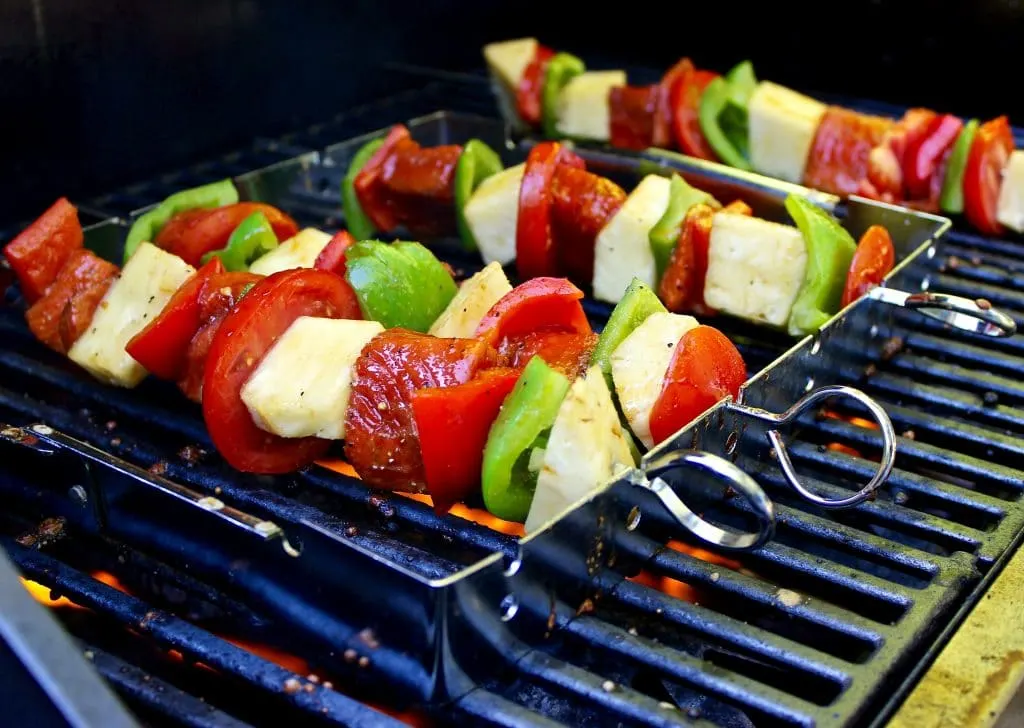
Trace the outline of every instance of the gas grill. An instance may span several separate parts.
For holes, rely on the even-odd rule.
[[[755,478],[775,503],[774,539],[751,553],[715,555],[686,533],[648,490],[620,481],[563,517],[551,529],[524,541],[458,515],[439,518],[427,505],[396,495],[371,492],[354,479],[320,468],[274,478],[238,474],[215,457],[198,411],[170,388],[150,381],[129,392],[100,385],[30,340],[11,290],[0,318],[0,421],[16,426],[2,433],[0,538],[9,556],[59,616],[78,648],[145,724],[204,726],[305,722],[328,725],[604,725],[803,726],[883,724],[1019,544],[1024,527],[1024,472],[1011,467],[1024,451],[1024,390],[1015,379],[1024,361],[1022,339],[977,337],[916,313],[867,298],[776,365],[793,341],[737,324],[723,326],[758,376],[749,384],[743,404],[781,413],[808,391],[829,383],[860,388],[884,407],[899,434],[895,468],[875,498],[848,510],[826,510],[796,497],[765,436],[770,425],[723,404],[649,458],[682,447],[718,454]],[[230,175],[252,196],[287,194],[299,222],[337,228],[337,186],[352,136],[441,108],[493,113],[485,87],[434,79],[422,89],[211,164],[89,202],[97,217],[126,216],[176,189]],[[942,220],[919,217],[905,249],[920,251],[896,276],[895,286],[987,299],[1021,323],[1024,305],[1014,283],[1024,257],[1012,244],[944,230]],[[851,494],[873,475],[884,442],[861,404],[847,399],[801,413],[787,446],[802,482],[829,499]],[[663,475],[708,520],[749,529],[752,507],[688,469]],[[761,215],[778,205],[780,187],[747,188]],[[853,203],[836,209],[853,230],[870,224],[866,208]],[[94,225],[89,236],[117,244],[123,222]],[[607,174],[622,173],[622,159],[596,154],[587,161]],[[474,263],[448,245],[442,255],[464,272]],[[870,206],[888,222],[910,219],[897,210]],[[441,115],[436,129],[452,131],[462,117]],[[84,698],[83,685],[65,685],[67,701]],[[588,311],[598,326],[610,308],[591,304]]]

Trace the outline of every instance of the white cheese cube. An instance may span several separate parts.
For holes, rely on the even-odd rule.
[[[677,345],[685,333],[698,325],[697,320],[691,316],[662,312],[651,315],[623,340],[611,355],[612,378],[622,410],[633,433],[648,449],[654,445],[650,429],[650,415],[663,387],[665,377]]]
[[[474,192],[463,211],[467,222],[477,242],[481,256],[485,262],[497,262],[504,265],[514,261],[516,254],[516,236],[518,217],[520,188],[525,170],[525,164],[520,164],[504,170],[485,179]]]
[[[250,272],[266,276],[281,271],[298,268],[312,268],[319,254],[332,239],[331,235],[314,228],[305,228],[289,239],[280,243],[276,248],[257,259],[249,268]]]
[[[618,474],[634,466],[631,452],[601,370],[593,365],[585,374],[575,380],[560,406],[545,449],[535,492],[525,524],[526,533],[535,530],[557,516]]]
[[[326,439],[342,439],[355,362],[365,345],[384,329],[380,323],[372,321],[300,317],[294,321],[264,357],[243,386],[240,395],[258,428],[281,437],[294,438],[313,436]]]
[[[129,388],[136,386],[147,374],[146,370],[124,350],[131,338],[157,317],[173,294],[196,270],[180,258],[144,241],[128,261],[99,304],[90,326],[69,350],[68,357],[97,378],[111,384]]]
[[[473,338],[477,328],[483,318],[495,303],[513,289],[500,263],[492,262],[473,276],[462,283],[458,292],[431,327],[428,333],[439,338]]]
[[[538,45],[538,41],[534,38],[525,38],[487,44],[484,48],[483,54],[490,71],[504,84],[510,89],[516,89],[524,74],[527,67],[535,57]]]
[[[749,144],[751,164],[756,171],[766,175],[796,183],[801,183],[808,156],[819,124],[826,110],[825,105],[807,96],[770,82],[760,82],[749,102]]]
[[[1005,167],[1003,179],[997,206],[997,220],[1007,227],[1019,233],[1024,233],[1024,151],[1015,150],[1011,154]]]
[[[655,279],[656,267],[649,239],[650,230],[661,218],[667,209],[670,195],[670,179],[657,175],[647,175],[631,193],[618,211],[596,237],[593,294],[596,299],[617,303],[635,276],[651,288],[657,288]]]
[[[705,302],[711,307],[748,320],[782,327],[787,322],[794,301],[803,282],[807,260],[806,245],[798,229],[758,218],[728,213],[716,213],[712,220],[704,294]]]
[[[606,141],[611,140],[609,95],[611,88],[627,85],[627,77],[625,71],[615,70],[613,71],[591,71],[585,72],[571,79],[562,90],[556,104],[556,129],[560,135],[573,138]]]

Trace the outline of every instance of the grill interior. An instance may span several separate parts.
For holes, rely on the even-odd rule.
[[[471,652],[495,656],[483,683],[449,703],[435,701],[400,719],[476,725],[859,725],[882,719],[885,702],[1011,547],[1021,533],[1023,472],[1008,466],[1022,450],[1022,339],[979,340],[911,313],[873,311],[874,319],[887,321],[872,338],[866,316],[851,320],[844,347],[829,354],[839,380],[862,388],[884,405],[901,435],[895,472],[876,499],[847,512],[825,513],[793,497],[763,447],[761,433],[725,416],[693,434],[701,447],[735,455],[778,504],[778,536],[758,552],[729,560],[699,551],[638,488],[615,486],[605,555],[586,584],[574,572],[575,556],[557,561],[557,543],[538,544],[550,558],[540,564],[526,555],[531,580],[560,583],[552,601],[522,599],[516,616],[503,624],[500,603],[489,604],[495,619],[476,627],[477,644],[459,643],[457,665],[472,667]],[[419,701],[420,676],[400,624],[375,625],[361,592],[380,593],[354,578],[388,582],[382,571],[350,576],[348,598],[327,603],[319,583],[294,584],[277,559],[245,560],[254,547],[221,529],[205,529],[191,509],[149,509],[147,518],[111,520],[100,534],[62,486],[54,489],[34,462],[4,453],[0,535],[25,576],[93,611],[62,609],[63,619],[108,680],[152,725],[227,725],[259,722],[272,707],[293,719],[329,725],[387,724],[391,719],[365,702],[402,710]],[[426,578],[444,578],[496,551],[514,564],[521,553],[516,538],[455,516],[439,518],[426,506],[402,497],[372,494],[356,481],[320,468],[277,479],[242,476],[225,467],[212,452],[199,413],[171,387],[150,381],[131,392],[101,386],[30,340],[12,290],[0,315],[5,345],[0,351],[0,422],[44,423],[284,527],[327,532]],[[235,174],[438,108],[493,112],[485,89],[437,81],[422,90],[345,116],[236,157],[92,201],[89,207],[121,216],[160,199],[174,189]],[[931,289],[988,299],[1019,319],[1023,316],[1014,278],[1024,261],[1014,244],[955,232],[920,262]],[[789,446],[797,467],[823,493],[836,494],[868,479],[880,441],[875,431],[844,419],[808,416]],[[227,640],[266,644],[299,658],[334,684],[330,690]],[[757,369],[775,357],[781,344],[751,335],[742,352]],[[501,625],[547,633],[537,646],[510,645]],[[720,521],[742,523],[744,504],[731,501],[707,506]],[[112,573],[132,594],[125,594],[92,575]],[[400,613],[404,593],[397,588],[387,610]],[[642,515],[637,528],[626,515],[635,504]],[[740,432],[741,447],[730,446],[729,430]],[[838,415],[863,416],[856,408],[836,408]]]

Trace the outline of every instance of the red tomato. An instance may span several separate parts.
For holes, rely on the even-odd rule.
[[[712,221],[715,210],[707,204],[696,204],[688,210],[680,235],[659,285],[658,294],[668,310],[678,313],[711,313],[704,304],[703,292],[708,262],[708,254]]]
[[[118,274],[118,267],[85,249],[77,249],[72,251],[65,263],[42,297],[37,300],[26,312],[28,327],[36,338],[50,348],[62,354],[66,353],[91,323],[96,308]]]
[[[533,58],[527,66],[516,90],[516,100],[517,110],[522,119],[529,125],[534,126],[540,124],[542,117],[542,92],[546,74],[547,65],[550,59],[555,54],[553,50],[545,46],[538,44]]]
[[[470,381],[479,369],[487,368],[494,364],[495,351],[481,340],[440,338],[401,329],[389,329],[371,340],[362,351],[356,363],[351,396],[345,423],[345,452],[347,460],[368,485],[384,489],[423,492],[427,483],[412,403],[413,392],[428,387],[450,387]],[[461,440],[464,433],[444,428],[440,435],[451,440]]]
[[[651,433],[655,444],[662,442],[726,396],[737,397],[740,387],[746,379],[746,366],[738,350],[722,333],[712,327],[701,325],[687,332],[677,345],[668,369],[661,392],[652,410],[650,421]]]
[[[261,280],[242,298],[221,323],[211,344],[205,367],[202,391],[203,414],[213,443],[228,463],[240,471],[260,473],[284,473],[303,467],[324,454],[330,442],[314,437],[287,439],[259,430],[240,396],[242,388],[265,354],[296,319],[302,316],[345,318],[358,314],[358,302],[338,276],[328,272],[309,269],[293,269],[276,273]]]
[[[403,124],[397,124],[391,128],[383,143],[358,173],[353,183],[353,187],[362,209],[378,229],[386,232],[398,227],[398,222],[394,217],[387,203],[387,193],[383,180],[386,164],[393,156],[398,145],[405,141],[411,141],[411,134]]]
[[[479,488],[484,450],[491,427],[504,401],[518,380],[520,371],[507,368],[491,368],[479,372],[476,377],[463,384],[447,387],[434,387],[414,390],[410,399],[419,440],[427,491],[431,497],[435,511],[444,514],[456,503],[465,499]]]
[[[125,347],[128,354],[156,377],[167,380],[175,380],[182,374],[189,344],[200,326],[199,297],[206,282],[210,277],[225,272],[221,259],[215,257],[193,274],[174,294],[157,317],[131,339]]]
[[[187,398],[198,403],[202,401],[202,392],[206,360],[213,340],[221,323],[245,292],[262,279],[261,275],[245,272],[222,272],[208,278],[201,287],[197,296],[197,329],[187,344],[182,367],[177,380],[179,388]]]
[[[82,248],[84,236],[77,214],[77,209],[65,198],[60,198],[34,222],[5,246],[4,255],[18,278],[24,298],[30,304],[40,299],[57,277],[64,265],[75,250]]]
[[[691,156],[712,161],[719,161],[717,156],[701,131],[699,120],[699,109],[701,97],[706,86],[720,75],[709,71],[697,70],[688,58],[684,58],[669,72],[674,74],[674,80],[670,93],[670,106],[672,110],[673,128],[676,143],[682,152]]]
[[[903,172],[904,180],[910,199],[929,198],[933,186],[933,177],[937,176],[945,154],[951,149],[962,129],[963,123],[958,117],[947,115],[936,115],[927,126],[924,132],[908,143],[903,160]]]
[[[347,267],[345,254],[346,250],[357,242],[348,231],[343,230],[336,233],[318,255],[314,264],[314,268],[332,272],[342,277],[346,274]]]
[[[681,60],[666,72],[657,86],[655,108],[652,132],[651,145],[660,148],[671,148],[673,144],[674,109],[672,103],[672,95],[675,84],[687,67]],[[692,64],[688,64],[691,69]]]
[[[208,252],[223,248],[238,225],[247,217],[256,212],[264,212],[278,240],[283,241],[293,237],[299,230],[298,224],[289,216],[280,210],[268,204],[255,202],[242,202],[211,209],[191,210],[173,216],[155,237],[154,244],[180,257],[191,265],[198,268],[202,263],[201,258]]]
[[[1003,170],[1015,144],[1007,116],[1001,116],[980,126],[970,149],[963,179],[964,213],[968,220],[984,234],[1001,235],[1005,230],[996,217]]]
[[[858,298],[872,288],[880,284],[886,275],[893,269],[895,262],[895,249],[889,233],[886,228],[880,225],[872,225],[862,236],[852,259],[847,278],[841,303],[844,307]]]
[[[561,165],[556,168],[551,185],[551,206],[550,215],[552,235],[560,273],[584,285],[589,285],[593,278],[594,256],[596,237],[623,204],[627,196],[624,190],[609,179],[572,166]]]
[[[572,380],[583,374],[589,366],[591,356],[599,337],[594,332],[582,333],[546,328],[505,338],[499,347],[498,365],[519,370],[525,367],[533,356],[539,356],[552,368],[561,372]]]
[[[869,158],[873,149],[882,144],[886,134],[894,125],[893,120],[866,115],[839,107],[829,107],[819,123],[804,172],[803,185],[839,195],[855,194],[869,173]]]
[[[586,166],[578,156],[557,142],[544,142],[536,146],[529,152],[520,189],[516,239],[516,261],[519,277],[526,279],[557,274],[557,254],[553,242],[551,222],[551,185],[556,168],[562,164],[582,169]]]
[[[475,335],[493,346],[498,346],[504,340],[533,332],[543,328],[586,334],[592,331],[580,301],[583,297],[583,292],[566,279],[552,278],[534,278],[516,287],[495,303],[478,325]]]
[[[610,143],[615,147],[626,149],[643,150],[652,147],[660,89],[658,85],[640,87],[630,86],[613,87],[609,92],[608,102],[610,115]]]
[[[392,154],[384,165],[380,180],[383,186],[379,201],[388,208],[388,213],[397,225],[402,225],[415,237],[434,237],[454,232],[455,226],[453,186],[456,166],[462,151],[462,146],[452,145],[424,148],[410,139],[403,139],[396,144]],[[391,232],[394,227],[381,229]]]

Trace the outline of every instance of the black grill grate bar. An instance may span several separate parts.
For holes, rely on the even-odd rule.
[[[523,726],[536,726],[536,728],[562,728],[564,724],[534,712],[492,692],[479,688],[460,698],[454,707],[465,716],[465,724],[473,726],[489,726],[495,728],[519,728]]]
[[[86,645],[82,649],[95,668],[126,702],[157,714],[176,725],[192,728],[248,728],[249,724],[236,719],[195,697],[121,659],[94,646]]]
[[[939,267],[940,272],[960,279],[978,282],[988,285],[1011,289],[1019,289],[1024,275],[1024,262],[1014,261],[1004,258],[995,259],[991,256],[987,256],[983,259],[976,258],[972,261],[964,262],[953,252],[959,252],[965,256],[970,252],[943,247],[943,252],[949,255]]]
[[[1024,294],[1008,288],[975,281],[964,280],[962,277],[939,273],[930,275],[930,289],[946,293],[954,294],[974,299],[982,298],[987,300],[1011,316],[1020,324],[1024,319]]]
[[[119,591],[75,570],[40,552],[26,549],[4,538],[4,546],[27,578],[48,586],[77,603],[105,615],[148,635],[169,649],[175,649],[188,659],[202,663],[269,694],[282,694],[282,702],[322,722],[348,726],[382,727],[403,725],[341,693],[315,685],[312,691],[300,690],[291,695],[286,694],[284,686],[288,680],[299,680],[304,684],[304,677],[296,674],[213,635],[169,613],[153,608],[137,598]]]
[[[984,393],[993,392],[1015,402],[1024,402],[1024,387],[1018,380],[969,368],[954,364],[939,362],[933,359],[910,353],[898,353],[886,363],[886,368],[902,373],[909,373],[916,377],[919,381],[923,379],[951,385],[963,390]]]
[[[1024,259],[1020,242],[1015,240],[1007,240],[989,237],[967,230],[955,226],[947,235],[946,239],[950,244],[960,246],[968,250],[1003,255],[1016,260]]]
[[[962,344],[973,345],[978,345],[978,337],[970,333],[956,329],[951,329],[946,325],[930,317],[906,310],[895,310],[894,315],[894,322],[905,332],[920,331],[934,334],[956,342],[958,346]],[[1024,337],[1018,335],[1010,337],[986,338],[984,346],[994,352],[1005,352],[1024,358]]]
[[[993,351],[986,347],[964,343],[951,348],[949,339],[922,332],[908,331],[902,337],[905,349],[917,354],[926,354],[934,358],[980,368],[985,371],[1015,375],[1020,373],[1024,367],[1024,357],[997,351]]]

